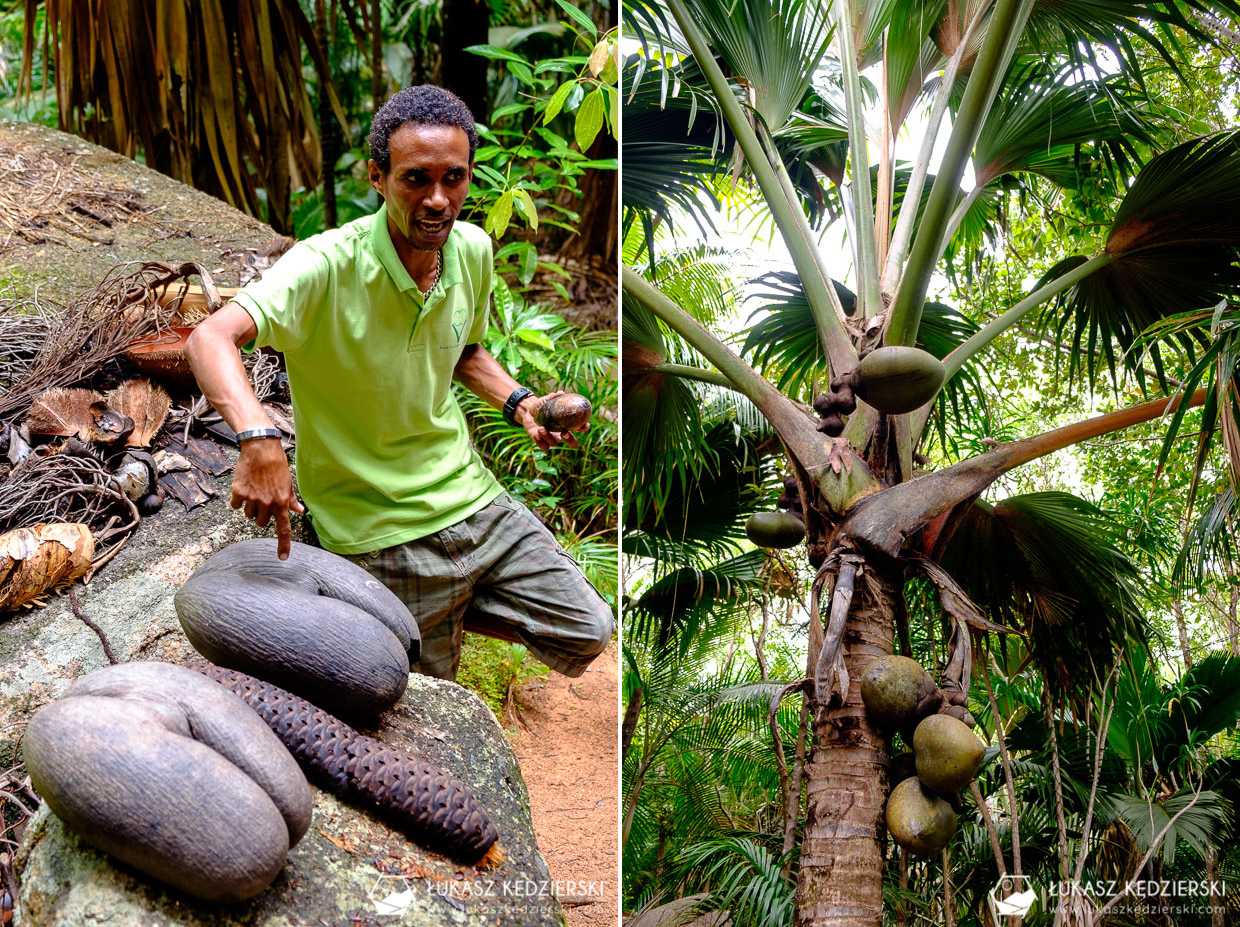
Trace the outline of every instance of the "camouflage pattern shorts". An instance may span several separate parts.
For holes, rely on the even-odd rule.
[[[469,518],[429,536],[351,558],[394,592],[417,619],[422,639],[421,660],[411,671],[454,680],[460,663],[462,636],[467,617],[481,625],[500,625],[549,668],[572,677],[580,676],[591,662],[605,649],[615,629],[614,613],[551,534],[527,508],[504,492],[495,501]]]

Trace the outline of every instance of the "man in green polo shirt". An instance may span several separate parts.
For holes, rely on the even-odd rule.
[[[420,85],[395,94],[375,116],[370,137],[369,179],[385,203],[376,214],[298,243],[278,263],[197,328],[186,351],[205,396],[238,434],[241,450],[234,477],[232,503],[260,526],[275,522],[281,559],[290,546],[289,511],[302,512],[278,436],[250,387],[237,350],[269,345],[285,354],[298,433],[298,484],[323,547],[354,557],[404,600],[423,632],[421,672],[453,679],[458,668],[464,615],[522,641],[544,664],[577,676],[607,644],[615,624],[610,610],[539,521],[504,491],[474,450],[450,385],[454,378],[523,427],[540,448],[577,441],[572,435],[549,432],[533,420],[540,398],[518,384],[479,343],[486,329],[493,261],[489,235],[457,219],[471,183],[477,136],[472,116],[460,100],[441,88]]]

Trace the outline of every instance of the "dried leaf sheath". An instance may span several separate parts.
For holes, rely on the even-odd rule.
[[[429,762],[356,731],[333,716],[284,690],[246,674],[197,662],[189,667],[217,681],[242,698],[266,721],[311,778],[338,795],[376,808],[384,817],[411,830],[435,849],[480,864],[498,864],[504,860],[495,825],[465,785]]]
[[[42,524],[27,528],[22,528],[0,535],[0,614],[17,609],[56,587],[70,583],[89,572],[94,549],[94,540],[87,526],[79,524]]]

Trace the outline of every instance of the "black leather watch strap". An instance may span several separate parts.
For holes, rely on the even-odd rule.
[[[517,407],[521,401],[530,396],[536,395],[533,390],[523,387],[519,387],[511,393],[503,407],[503,418],[510,425],[516,425],[515,414]]]

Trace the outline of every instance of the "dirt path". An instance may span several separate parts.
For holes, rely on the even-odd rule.
[[[573,680],[555,673],[533,680],[518,690],[522,719],[529,729],[519,728],[511,739],[529,790],[535,834],[553,879],[574,884],[559,886],[569,927],[617,927],[619,890],[617,772],[618,646],[613,642],[582,677]]]

